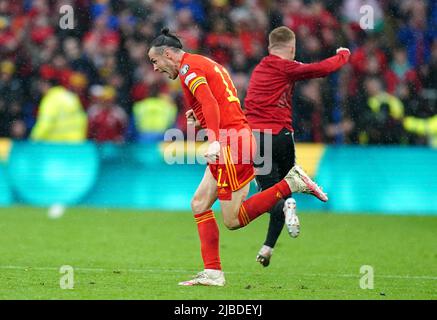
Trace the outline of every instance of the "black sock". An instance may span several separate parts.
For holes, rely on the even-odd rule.
[[[283,209],[284,204],[285,200],[282,199],[274,206],[270,212],[270,218],[268,231],[266,239],[264,245],[274,248],[275,245],[280,235],[284,225],[285,219]]]

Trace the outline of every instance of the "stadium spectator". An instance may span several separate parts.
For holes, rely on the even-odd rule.
[[[409,86],[405,87],[405,90],[408,94],[406,116],[403,122],[403,125],[406,131],[411,135],[409,136],[412,144],[418,144],[429,145],[437,149],[437,64],[437,41],[435,40],[432,45],[430,61],[429,64],[425,64],[420,67],[420,74],[423,84],[423,88],[419,97],[416,95],[410,93]]]
[[[299,54],[299,59],[305,61],[309,63],[311,62],[315,62],[321,60],[324,54],[322,51],[322,44],[318,37],[314,35],[307,35],[302,45],[302,52],[303,53]]]
[[[88,138],[97,142],[114,142],[119,143],[124,142],[128,121],[127,115],[121,107],[115,104],[116,92],[114,88],[109,86],[104,86],[96,85],[91,88],[91,96],[93,100],[88,112]]]
[[[322,59],[333,54],[337,46],[348,46],[352,52],[352,70],[345,68],[336,76],[322,82],[318,90],[333,93],[328,97],[333,99],[323,116],[323,123],[330,123],[322,141],[338,143],[358,141],[347,135],[344,124],[354,120],[346,106],[350,100],[364,94],[363,81],[369,76],[382,78],[387,91],[403,101],[406,114],[425,119],[437,113],[435,87],[437,83],[433,53],[437,37],[437,6],[435,1],[420,1],[332,0],[328,2],[317,0],[282,0],[268,1],[250,0],[228,1],[171,0],[153,1],[95,1],[83,0],[43,1],[14,1],[0,0],[0,61],[9,61],[14,67],[13,82],[18,84],[22,99],[18,102],[25,125],[30,128],[35,121],[34,107],[39,96],[35,95],[35,85],[41,78],[56,77],[62,85],[69,86],[70,75],[76,71],[88,79],[81,92],[88,92],[92,85],[109,85],[116,88],[118,105],[126,111],[131,120],[133,103],[147,96],[150,84],[144,67],[146,52],[155,34],[165,25],[177,31],[185,45],[201,54],[205,54],[225,65],[233,77],[237,73],[239,94],[243,98],[247,86],[243,81],[265,54],[266,35],[277,25],[290,26],[301,40],[297,44],[298,60],[308,63]],[[75,26],[73,30],[64,30],[59,27],[59,6],[64,4],[73,5],[75,14]],[[363,13],[359,10],[364,4],[373,7],[375,25],[373,29],[361,29],[360,24]],[[174,100],[180,94],[180,87],[169,83],[158,75],[161,93],[170,94]],[[185,107],[181,105],[177,119],[183,119]],[[86,108],[88,96],[81,94],[82,103]],[[412,139],[411,143],[424,143],[423,139]]]
[[[427,118],[419,118],[410,116],[405,118],[403,122],[404,127],[408,132],[416,135],[425,138],[427,144],[434,148],[437,148],[437,115]]]
[[[315,33],[316,29],[316,21],[311,19],[311,15],[310,8],[304,4],[302,0],[291,0],[288,5],[284,7],[285,11],[283,12],[284,18],[284,24],[296,33],[296,38],[304,38],[307,34]],[[299,52],[299,49],[295,51]]]
[[[422,86],[420,80],[416,71],[409,63],[407,58],[407,54],[406,50],[402,47],[397,47],[393,52],[393,60],[390,64],[390,66],[384,75],[387,86],[387,92],[394,95],[400,96],[401,92],[402,85],[409,86],[413,90],[412,94],[418,95],[420,91]]]
[[[26,127],[23,118],[21,107],[18,102],[13,102],[7,105],[4,100],[0,100],[0,137],[4,137],[11,138],[15,140],[23,139],[26,134]]]
[[[233,43],[233,55],[244,55],[248,63],[249,68],[253,67],[260,59],[264,54],[264,50],[266,38],[266,30],[268,22],[266,18],[259,12],[259,8],[255,7],[240,6],[233,9],[230,13],[231,20],[234,26],[234,34],[235,40]]]
[[[237,88],[238,97],[243,104],[243,102],[247,93],[247,85],[249,81],[249,78],[247,74],[243,72],[238,72],[233,74],[233,82],[235,86],[236,90]]]
[[[143,100],[134,103],[133,110],[133,117],[136,131],[137,141],[142,142],[147,142],[162,141],[166,130],[174,124],[176,119],[177,107],[167,95],[159,95],[158,87],[154,86],[150,90],[149,96]]]
[[[294,125],[296,137],[302,142],[316,142],[321,143],[324,139],[324,130],[323,132],[324,124],[324,108],[329,102],[324,99],[321,88],[321,81],[317,79],[313,79],[300,86],[299,94],[296,101],[297,108],[294,109]]]
[[[188,8],[183,8],[178,11],[177,20],[176,22],[178,33],[184,40],[185,45],[192,51],[198,52],[201,44],[200,42],[201,30],[195,22],[193,18],[192,13]]]
[[[405,134],[403,131],[402,123],[404,115],[404,107],[401,101],[396,97],[390,94],[384,90],[381,78],[372,77],[365,80],[364,85],[366,92],[366,99],[355,104],[355,108],[360,109],[355,111],[358,134],[358,141],[362,144],[397,144],[406,142]]]
[[[421,96],[425,102],[421,104],[421,108],[416,111],[413,115],[420,117],[429,117],[437,113],[437,39],[433,43],[430,60],[430,63],[420,67],[420,76],[423,83],[423,88]]]
[[[19,80],[16,76],[15,71],[16,67],[11,60],[5,60],[0,63],[0,98],[5,104],[9,104],[15,101],[21,102],[24,98],[23,93],[23,89]]]
[[[87,118],[80,101],[79,97],[75,94],[62,86],[58,85],[57,80],[53,79],[41,79],[39,85],[43,96],[39,108],[36,123],[32,130],[30,137],[32,140],[50,142],[81,142],[86,139],[87,123]]]
[[[397,35],[399,42],[406,47],[410,64],[414,67],[420,66],[429,61],[431,44],[433,40],[437,39],[437,32],[435,22],[430,24],[427,23],[427,3],[422,0],[415,1],[410,1],[407,13],[408,13],[408,22],[400,28]]]
[[[75,72],[80,72],[86,75],[87,79],[97,79],[97,72],[96,68],[89,59],[83,52],[79,42],[77,38],[69,37],[63,41],[63,50],[67,59],[68,63],[72,70],[77,71]]]
[[[23,89],[19,80],[15,76],[15,66],[10,60],[5,60],[0,63],[0,137],[9,137],[15,139],[21,139],[25,137],[26,133],[26,127],[23,121],[23,117],[21,104],[23,100]]]
[[[198,0],[173,0],[173,4],[174,8],[177,12],[179,12],[183,10],[187,10],[190,11],[190,15],[192,15],[196,22],[200,24],[204,23],[205,19],[205,13],[202,1]]]
[[[79,72],[72,72],[68,75],[68,79],[66,84],[65,87],[72,92],[78,96],[82,105],[85,110],[87,109],[89,105],[88,86],[88,80],[85,75]]]
[[[232,47],[234,39],[231,32],[229,30],[230,22],[223,17],[217,17],[212,27],[212,31],[206,35],[205,40],[205,47],[212,59],[223,65],[227,65],[230,63],[232,56]]]
[[[349,85],[349,95],[354,96],[359,90],[359,84],[363,81],[365,77],[370,75],[374,76],[378,76],[386,70],[387,64],[387,58],[384,52],[379,47],[379,39],[377,35],[371,35],[366,38],[363,45],[356,49],[352,54],[350,59],[350,63],[352,67],[352,74]]]

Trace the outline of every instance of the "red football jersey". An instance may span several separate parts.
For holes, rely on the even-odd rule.
[[[240,104],[235,87],[228,73],[224,67],[209,58],[200,55],[184,53],[180,66],[179,75],[187,105],[193,110],[202,127],[210,129],[205,118],[206,113],[213,112],[206,106],[202,106],[196,98],[196,91],[200,85],[207,85],[217,102],[219,110],[219,129],[241,129],[245,128],[250,129],[246,118]]]
[[[252,129],[262,130],[271,129],[273,134],[278,134],[284,127],[293,132],[292,123],[292,107],[291,102],[292,94],[294,89],[295,81],[313,78],[318,78],[323,77],[337,70],[347,62],[350,54],[348,50],[342,50],[336,55],[317,63],[306,64],[295,61],[286,60],[274,55],[270,55],[263,58],[260,63],[256,66],[252,73],[245,100],[245,109],[247,118]]]

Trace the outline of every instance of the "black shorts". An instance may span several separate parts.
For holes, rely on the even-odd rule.
[[[295,148],[293,132],[292,132],[284,128],[276,135],[272,135],[272,152],[271,150],[272,158],[272,168],[270,173],[266,175],[256,175],[256,181],[260,191],[267,189],[271,187],[283,179],[295,163]],[[256,139],[258,149],[261,157],[264,157],[264,152],[269,152],[264,142],[267,134],[254,130],[253,133]],[[264,165],[255,159],[255,167],[259,168]]]

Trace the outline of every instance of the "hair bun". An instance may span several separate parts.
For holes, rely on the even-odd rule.
[[[170,35],[169,34],[169,28],[168,27],[164,27],[161,31],[162,34],[166,36]]]

